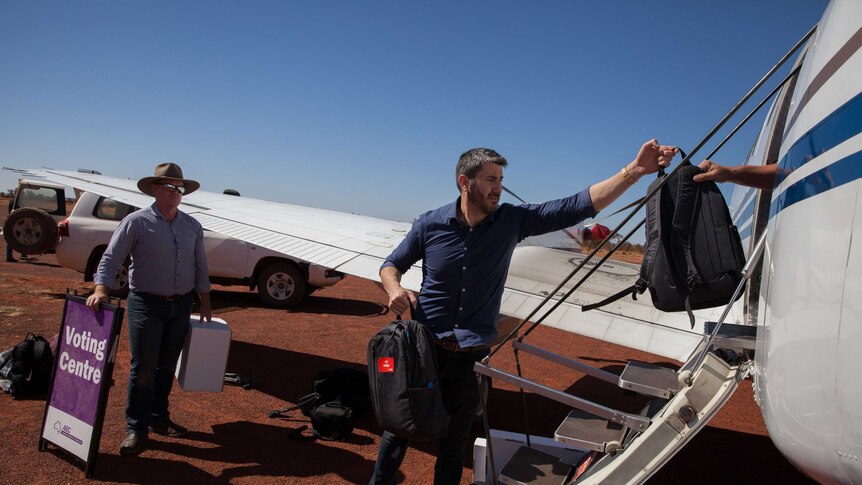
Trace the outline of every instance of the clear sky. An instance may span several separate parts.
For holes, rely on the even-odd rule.
[[[651,138],[689,150],[820,17],[827,3],[823,0],[633,1],[233,1],[78,1],[0,0],[0,165],[20,168],[95,169],[107,175],[137,179],[151,174],[155,163],[175,161],[207,190],[236,189],[247,196],[405,221],[455,199],[454,165],[462,151],[479,145],[494,148],[509,159],[504,184],[525,199],[539,201],[565,196],[615,172],[632,159],[641,143]],[[719,162],[738,163],[749,149],[760,121],[715,157]],[[13,173],[0,171],[0,189],[12,188],[17,181]],[[642,181],[621,199],[626,202],[643,195],[647,182]]]

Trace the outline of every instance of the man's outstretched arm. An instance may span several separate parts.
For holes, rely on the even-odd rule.
[[[598,212],[608,206],[627,190],[631,186],[637,182],[641,176],[658,171],[659,167],[667,167],[674,156],[678,151],[676,147],[659,145],[658,140],[654,139],[645,143],[640,149],[635,159],[623,167],[619,172],[608,178],[591,186],[589,192],[594,209]]]
[[[761,165],[751,166],[723,166],[715,162],[709,160],[705,160],[698,165],[705,173],[696,175],[692,178],[696,182],[710,181],[719,182],[730,182],[750,187],[761,189],[770,189],[773,187],[778,170],[778,164]]]

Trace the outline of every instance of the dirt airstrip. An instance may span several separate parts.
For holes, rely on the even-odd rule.
[[[268,411],[290,404],[309,391],[313,376],[320,370],[346,366],[364,368],[367,340],[392,318],[383,311],[384,294],[374,283],[350,277],[333,287],[315,293],[292,311],[263,308],[256,295],[243,288],[215,287],[212,296],[215,315],[229,322],[233,335],[227,371],[245,374],[250,370],[260,384],[252,390],[226,385],[222,393],[190,393],[175,387],[171,403],[173,417],[192,431],[181,439],[153,437],[150,449],[137,458],[120,457],[116,450],[123,433],[123,417],[129,362],[127,335],[123,327],[97,462],[95,481],[111,483],[163,484],[224,483],[366,483],[373,467],[380,430],[372,415],[359,420],[352,436],[345,442],[303,441],[289,439],[290,431],[308,423],[298,412],[293,420],[268,419]],[[804,483],[808,481],[781,456],[768,437],[754,400],[751,385],[745,381],[713,422],[652,479],[650,483]],[[31,332],[50,337],[58,332],[66,288],[86,292],[92,288],[76,272],[60,267],[53,255],[45,255],[32,262],[0,263],[0,349],[9,349]],[[57,450],[36,451],[45,404],[44,397],[16,400],[0,394],[0,483],[85,483],[82,470]],[[529,342],[612,372],[620,372],[627,358],[664,363],[662,358],[544,327],[531,334]],[[638,411],[644,402],[604,383],[541,361],[524,357],[525,375],[542,383],[629,411]],[[514,388],[496,383],[491,395],[490,419],[493,427],[513,431],[522,431],[521,399]],[[403,483],[432,483],[434,446],[425,442],[410,450],[401,469]],[[568,409],[551,401],[528,394],[531,428],[535,434],[550,435]],[[503,350],[494,365],[513,372],[514,362],[511,351]],[[463,483],[471,482],[471,454],[467,453]],[[480,426],[473,433],[482,434]]]

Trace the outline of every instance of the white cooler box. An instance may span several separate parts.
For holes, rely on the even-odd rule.
[[[216,392],[222,391],[231,338],[231,331],[224,320],[213,317],[211,322],[201,322],[199,316],[193,315],[190,319],[190,325],[183,350],[180,356],[176,370],[176,377],[181,388],[185,391]]]

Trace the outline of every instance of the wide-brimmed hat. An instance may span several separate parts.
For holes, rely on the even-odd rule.
[[[197,190],[201,185],[195,180],[184,179],[182,170],[177,164],[171,163],[163,163],[156,166],[154,172],[154,176],[141,178],[136,185],[140,191],[148,195],[153,196],[152,185],[159,181],[182,181],[185,190],[183,195],[187,195]]]

